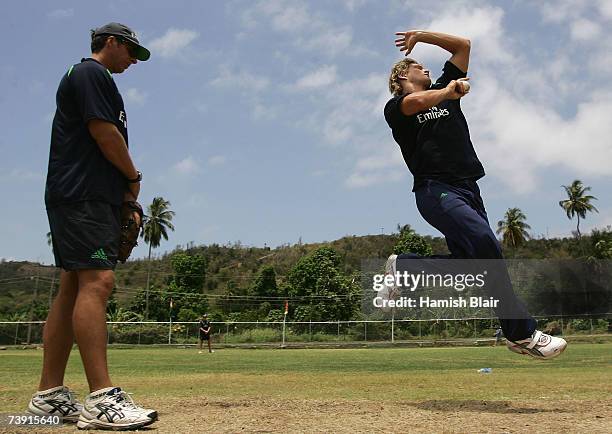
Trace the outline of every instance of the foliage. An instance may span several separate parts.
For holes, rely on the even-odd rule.
[[[417,234],[409,225],[405,225],[400,231],[399,239],[393,249],[394,254],[411,253],[422,256],[428,256],[432,255],[433,251],[431,247],[428,243],[425,238]]]
[[[506,212],[503,220],[498,221],[496,234],[502,234],[502,238],[504,246],[514,249],[523,245],[528,238],[530,237],[527,230],[532,228],[525,222],[527,216],[518,208],[509,208]]]
[[[347,320],[351,318],[359,306],[359,287],[354,280],[340,272],[341,258],[336,251],[328,247],[321,247],[311,254],[300,259],[290,273],[288,279],[288,294],[292,297],[303,297],[309,304],[303,304],[294,310],[293,317],[297,320],[326,320],[330,318],[341,320]]]
[[[587,212],[598,212],[597,208],[591,204],[591,200],[598,200],[594,196],[584,194],[592,189],[589,187],[585,187],[580,180],[574,180],[571,185],[568,186],[562,185],[568,197],[569,198],[558,202],[565,212],[569,220],[576,216],[577,216],[577,222],[576,231],[579,238],[581,235],[579,227],[580,223],[580,218],[585,219]]]
[[[276,297],[280,295],[276,280],[276,274],[272,266],[265,266],[259,272],[248,292],[251,295],[258,297]]]
[[[147,208],[147,214],[144,225],[144,229],[141,235],[147,244],[154,248],[159,247],[162,238],[168,241],[168,230],[174,230],[174,226],[171,222],[175,214],[175,212],[169,209],[170,202],[160,197],[155,197],[152,202]]]

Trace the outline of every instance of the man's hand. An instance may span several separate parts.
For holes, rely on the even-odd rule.
[[[464,88],[461,81],[466,81],[470,79],[468,78],[458,80],[453,80],[449,82],[445,89],[446,95],[446,99],[453,100],[458,99],[469,93],[464,91]]]
[[[419,30],[412,30],[405,32],[396,32],[395,35],[400,37],[395,40],[396,47],[400,48],[400,51],[405,51],[404,55],[406,56],[410,54],[417,42],[420,42],[419,37],[422,32]]]
[[[436,32],[420,30],[411,30],[404,32],[396,32],[395,35],[399,37],[395,41],[395,45],[400,48],[400,51],[405,51],[405,55],[410,54],[417,42],[435,45],[440,47],[450,52],[453,56],[448,60],[464,72],[468,71],[471,42],[467,39],[462,37]]]

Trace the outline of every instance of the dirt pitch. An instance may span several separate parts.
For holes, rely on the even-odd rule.
[[[507,401],[454,401],[449,400],[381,402],[363,401],[288,400],[224,400],[170,399],[159,407],[159,421],[142,431],[162,433],[318,433],[552,433],[612,433],[612,402],[591,402],[566,400],[557,402],[528,401],[520,403]],[[73,425],[67,425],[61,428],[28,429],[27,432],[52,433],[82,432]],[[2,433],[26,431],[1,429]],[[154,405],[145,401],[143,405]]]

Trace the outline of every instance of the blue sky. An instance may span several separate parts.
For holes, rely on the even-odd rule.
[[[520,207],[527,216],[533,235],[565,236],[574,228],[557,204],[564,194],[560,186],[578,178],[593,187],[600,213],[587,216],[584,229],[612,224],[612,205],[608,191],[612,177],[612,82],[612,42],[605,31],[612,19],[612,1],[400,1],[346,0],[305,2],[286,0],[207,2],[127,1],[89,2],[60,0],[51,2],[11,2],[4,5],[0,20],[5,36],[0,42],[5,57],[0,65],[2,135],[0,139],[0,192],[6,207],[0,219],[0,259],[53,261],[45,237],[48,227],[43,201],[51,125],[58,82],[70,65],[89,55],[89,29],[115,20],[130,25],[153,54],[150,61],[136,64],[115,79],[126,103],[132,156],[144,176],[140,200],[147,205],[158,194],[170,201],[176,213],[176,230],[158,253],[192,241],[196,244],[240,242],[257,246],[330,240],[349,234],[391,233],[398,223],[409,223],[422,233],[438,235],[418,214],[411,191],[411,178],[381,113],[388,97],[387,78],[391,64],[402,57],[393,44],[395,31],[425,29],[458,34],[472,39],[471,92],[462,102],[475,146],[488,174],[480,183],[491,222],[495,224],[509,207]],[[436,47],[417,45],[412,54],[437,76],[449,54]],[[147,255],[144,244],[134,252],[138,258]]]

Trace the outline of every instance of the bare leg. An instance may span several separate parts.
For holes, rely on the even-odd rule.
[[[207,340],[209,352],[212,352],[211,344],[211,340],[210,335],[208,340]]]
[[[40,391],[63,385],[64,375],[67,363],[74,340],[72,321],[73,310],[78,290],[78,280],[75,272],[61,271],[59,289],[48,315],[43,332],[43,343],[44,347],[43,366],[39,387]]]
[[[114,284],[114,274],[112,270],[78,270],[79,290],[74,308],[73,319],[74,332],[85,370],[90,390],[93,391],[112,386],[108,372],[107,357],[106,305]]]

